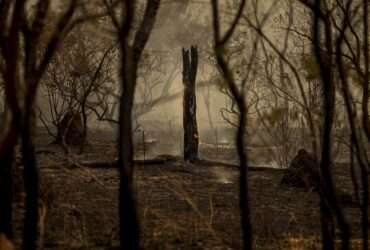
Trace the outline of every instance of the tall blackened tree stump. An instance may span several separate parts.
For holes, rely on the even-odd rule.
[[[196,79],[198,64],[198,52],[197,47],[192,46],[190,50],[182,49],[183,57],[183,83],[184,87],[183,106],[183,116],[184,138],[184,160],[189,161],[195,161],[198,157],[198,148],[199,140],[197,124],[196,111]]]

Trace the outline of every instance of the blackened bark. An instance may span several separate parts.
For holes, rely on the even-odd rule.
[[[248,158],[245,139],[247,124],[247,115],[246,104],[244,98],[237,101],[240,113],[240,117],[237,134],[237,149],[239,157],[240,165],[239,188],[240,195],[239,204],[241,212],[241,221],[243,233],[244,249],[252,249],[253,247],[251,216],[249,201],[248,170]]]
[[[325,250],[334,250],[335,248],[335,244],[334,240],[335,236],[335,226],[333,218],[328,202],[325,201],[325,199],[324,195],[320,192],[320,220],[321,224],[322,242],[322,249]]]
[[[86,102],[86,97],[81,106],[82,122],[83,127],[82,130],[82,138],[80,148],[80,153],[82,154],[84,150],[85,146],[86,145],[88,128],[87,123],[86,103]]]
[[[213,32],[214,30],[214,50],[218,66],[222,74],[237,105],[240,114],[239,118],[237,134],[236,133],[237,148],[240,164],[239,187],[239,203],[241,218],[241,224],[243,240],[243,249],[247,249],[249,250],[253,249],[253,233],[251,221],[251,213],[249,205],[248,165],[248,156],[246,148],[245,136],[247,133],[247,108],[244,91],[244,82],[240,91],[239,90],[232,73],[230,70],[223,53],[225,50],[225,45],[230,37],[231,37],[235,29],[242,14],[246,1],[242,0],[240,3],[237,15],[236,15],[233,23],[230,27],[225,36],[221,38],[218,0],[212,0]]]
[[[0,166],[0,195],[1,199],[0,206],[0,233],[4,233],[8,238],[12,238],[13,234],[12,227],[12,202],[13,198],[12,185],[12,169],[14,158],[14,147],[9,147],[4,150],[3,154],[0,158],[1,165]]]
[[[133,170],[134,166],[133,161],[133,152],[134,154],[132,135],[132,109],[134,93],[133,86],[128,86],[130,81],[128,81],[123,90],[125,94],[121,98],[120,117],[119,155],[118,164],[120,172],[120,191],[119,196],[120,226],[121,249],[139,249],[140,237],[140,233],[139,222],[136,210],[136,204],[133,187]]]
[[[183,83],[184,87],[183,106],[183,116],[184,138],[184,159],[187,161],[193,161],[198,159],[198,150],[199,140],[197,123],[196,110],[196,80],[198,64],[198,54],[197,47],[192,46],[190,50],[182,49],[183,63]]]
[[[135,1],[125,1],[126,14],[123,20],[124,25],[122,27],[120,31],[120,40],[122,60],[121,69],[121,85],[122,91],[120,99],[119,132],[118,157],[118,166],[120,175],[119,198],[120,239],[120,248],[134,250],[139,248],[140,237],[139,228],[139,223],[136,212],[136,203],[134,197],[132,188],[133,168],[133,151],[132,128],[132,109],[135,87],[135,76],[136,72],[130,68],[133,64],[132,52],[129,47],[129,35],[132,27],[134,7]]]
[[[0,144],[0,164],[2,178],[10,178],[0,185],[0,188],[6,188],[0,192],[4,196],[4,204],[1,199],[0,212],[0,222],[1,232],[3,229],[5,234],[11,234],[11,216],[12,218],[11,203],[12,196],[11,191],[11,180],[10,176],[14,151],[17,141],[19,135],[21,118],[21,109],[18,102],[17,80],[17,63],[19,46],[18,31],[19,26],[23,9],[23,4],[21,1],[17,1],[14,7],[12,21],[8,36],[6,38],[1,35],[0,51],[4,60],[6,66],[6,70],[3,75],[5,84],[4,87],[6,104],[8,107],[11,114],[11,120],[10,122],[12,127],[8,130]],[[7,18],[7,13],[10,9],[10,1],[9,4],[5,4],[4,13]],[[5,26],[0,24],[2,31],[5,31]]]
[[[33,250],[37,249],[38,231],[38,226],[39,216],[38,212],[39,190],[39,181],[37,165],[36,161],[35,150],[33,140],[32,133],[34,126],[33,108],[29,108],[25,114],[23,127],[21,135],[22,143],[22,157],[24,168],[24,182],[26,194],[25,211],[24,229],[23,240],[23,249],[28,250]]]
[[[121,69],[122,85],[122,93],[120,99],[119,132],[119,141],[118,148],[119,152],[118,157],[118,164],[120,176],[119,197],[120,232],[121,249],[128,249],[132,250],[139,249],[140,239],[140,233],[139,222],[136,210],[136,201],[134,197],[133,182],[133,170],[134,166],[133,161],[133,155],[134,151],[133,147],[132,130],[132,109],[134,100],[137,69],[137,65],[134,61],[132,51],[129,47],[127,40],[129,30],[122,32],[127,33],[122,39],[121,43],[122,61]],[[128,26],[125,28],[129,29],[132,27]],[[126,25],[131,25],[129,21]],[[134,11],[130,7],[130,11]]]
[[[369,248],[369,189],[368,176],[369,174],[367,169],[365,165],[363,163],[361,166],[361,176],[362,192],[361,215],[361,226],[362,234],[363,246],[363,250],[368,250]]]
[[[134,41],[131,47],[129,36],[132,30],[135,1],[131,0],[125,0],[123,6],[123,25],[119,31],[119,40],[121,48],[121,81],[122,93],[120,99],[119,137],[118,154],[118,165],[120,172],[119,207],[120,225],[120,231],[121,249],[127,249],[132,250],[139,249],[140,241],[140,233],[139,222],[136,210],[136,204],[133,187],[133,172],[134,164],[133,155],[134,151],[133,147],[132,130],[132,110],[134,101],[137,75],[138,66],[143,51],[153,28],[161,0],[156,0],[148,1],[143,19],[138,30],[135,35]],[[111,16],[114,22],[115,17]]]
[[[350,139],[350,174],[354,192],[356,199],[356,200],[360,205],[360,199],[361,201],[359,190],[359,184],[357,178],[356,170],[355,165],[355,149],[354,136],[355,135],[351,134]]]

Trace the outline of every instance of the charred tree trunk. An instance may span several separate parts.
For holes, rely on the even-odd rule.
[[[2,153],[0,157],[1,166],[0,167],[0,195],[1,199],[0,206],[0,233],[4,233],[8,238],[11,238],[13,233],[12,230],[12,202],[13,198],[12,191],[12,169],[14,157],[14,147],[7,147]]]
[[[143,19],[138,30],[135,34],[133,43],[131,46],[129,36],[132,30],[135,6],[135,0],[125,1],[123,8],[123,21],[124,25],[119,29],[119,39],[121,50],[121,81],[122,93],[120,99],[119,137],[118,154],[118,165],[120,172],[119,207],[120,225],[120,231],[121,249],[128,249],[132,250],[140,248],[140,231],[139,222],[136,209],[136,204],[133,186],[133,174],[134,162],[133,155],[134,151],[132,133],[132,110],[134,102],[137,74],[139,62],[144,49],[154,25],[156,17],[160,4],[160,0],[156,0],[148,1]]]
[[[32,250],[37,249],[38,231],[38,226],[39,216],[38,212],[39,190],[39,183],[38,172],[35,154],[35,150],[32,136],[32,132],[34,127],[33,109],[31,107],[25,114],[23,129],[21,134],[22,140],[22,153],[24,169],[24,182],[26,194],[24,229],[23,242],[23,249]]]
[[[85,146],[87,142],[87,135],[88,131],[87,120],[86,101],[87,101],[86,98],[85,99],[82,105],[81,105],[82,123],[81,143],[80,148],[80,153],[82,154],[84,150]]]
[[[12,170],[14,159],[14,147],[10,145],[9,141],[4,141],[3,144],[4,148],[0,152],[0,195],[1,199],[0,206],[0,233],[4,233],[8,238],[12,238],[13,234],[12,225],[12,211],[13,191],[12,189],[13,185]],[[11,135],[15,128],[9,128],[10,121],[9,112],[5,111],[6,112],[2,113],[1,120],[0,129],[4,131],[8,126],[8,134]],[[6,106],[6,102],[5,101],[3,105]],[[4,110],[7,109],[4,106]],[[11,136],[7,138],[11,138]]]
[[[4,232],[7,236],[11,236],[12,232],[11,224],[12,214],[12,179],[11,172],[14,154],[20,129],[21,115],[21,109],[18,102],[17,89],[17,67],[18,51],[20,47],[16,26],[5,40],[3,34],[5,29],[0,33],[0,40],[3,40],[0,44],[0,57],[4,60],[5,70],[3,74],[4,86],[5,104],[9,109],[11,126],[6,133],[0,142],[0,194],[5,195],[0,197],[0,232]],[[22,2],[18,2],[14,5],[13,16],[14,24],[20,23],[22,6]],[[3,28],[4,19],[0,17],[0,25]],[[4,123],[3,127],[9,124]]]
[[[139,249],[140,233],[139,223],[136,210],[136,202],[134,197],[133,182],[133,170],[134,166],[133,161],[133,156],[134,152],[132,134],[132,108],[134,99],[136,72],[132,67],[132,59],[128,58],[127,54],[130,54],[126,47],[122,49],[125,56],[122,70],[124,83],[120,103],[119,139],[119,154],[118,163],[120,174],[119,210],[120,212],[120,229],[121,249]]]
[[[247,106],[245,96],[245,82],[241,85],[240,91],[223,53],[227,42],[233,34],[244,9],[246,2],[245,0],[241,1],[233,25],[226,32],[226,36],[221,36],[220,27],[218,0],[213,0],[212,2],[213,29],[214,33],[214,51],[216,56],[217,64],[228,87],[237,105],[239,113],[238,130],[237,128],[236,141],[237,151],[239,158],[240,169],[239,170],[239,204],[241,220],[241,225],[243,241],[243,249],[253,249],[253,233],[251,219],[251,213],[249,203],[248,164],[248,156],[245,138],[247,131]]]
[[[198,159],[198,148],[199,140],[197,124],[196,111],[196,79],[198,63],[198,54],[197,47],[192,46],[190,50],[182,49],[183,59],[183,83],[184,87],[183,106],[183,116],[184,138],[184,159],[187,161],[193,161]]]
[[[11,118],[2,125],[9,127],[10,124],[12,124],[6,133],[3,140],[0,144],[0,195],[1,199],[0,206],[0,233],[4,233],[7,237],[11,239],[13,235],[12,224],[12,212],[13,190],[13,180],[12,169],[14,165],[15,157],[15,147],[17,143],[18,138],[20,129],[19,128],[21,119],[20,112],[14,116],[13,113],[14,113],[11,109]],[[7,98],[11,98],[8,95]]]

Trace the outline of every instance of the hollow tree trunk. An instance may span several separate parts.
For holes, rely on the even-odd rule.
[[[183,108],[183,116],[184,138],[184,159],[187,161],[195,161],[198,157],[198,147],[199,141],[197,124],[196,111],[196,96],[195,91],[196,87],[195,84],[197,72],[198,62],[198,54],[197,47],[192,46],[190,50],[182,49],[183,57],[183,83],[184,87]]]

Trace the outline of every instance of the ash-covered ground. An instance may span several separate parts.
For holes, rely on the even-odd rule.
[[[238,188],[238,168],[221,164],[194,164],[186,163],[178,159],[165,164],[153,165],[137,165],[135,169],[135,186],[141,229],[141,243],[143,249],[241,249],[241,239]],[[45,249],[119,249],[118,232],[118,171],[114,168],[92,168],[81,166],[71,166],[71,161],[95,160],[110,161],[116,158],[116,146],[114,137],[110,132],[90,131],[89,142],[84,153],[66,156],[58,145],[50,144],[51,139],[44,131],[37,134],[37,154],[41,177],[52,197],[49,202],[45,224]],[[284,169],[269,168],[253,168],[249,174],[249,197],[252,214],[252,222],[256,249],[319,249],[320,228],[319,215],[319,198],[317,193],[295,188],[282,187],[280,183]],[[200,147],[200,154],[204,158],[230,163],[236,163],[237,159],[232,146],[214,146],[207,144]],[[178,142],[169,139],[169,143],[160,145],[158,139],[148,135],[145,156],[148,159],[158,154],[179,154]],[[337,185],[350,194],[353,192],[349,176],[349,167],[345,164],[336,164],[335,175]],[[355,239],[360,229],[360,213],[357,207],[345,206],[345,213],[352,226]],[[23,207],[16,203],[16,241],[19,245]],[[138,136],[136,159],[144,158],[143,147],[139,145],[141,136]],[[354,245],[359,243],[354,239]]]

